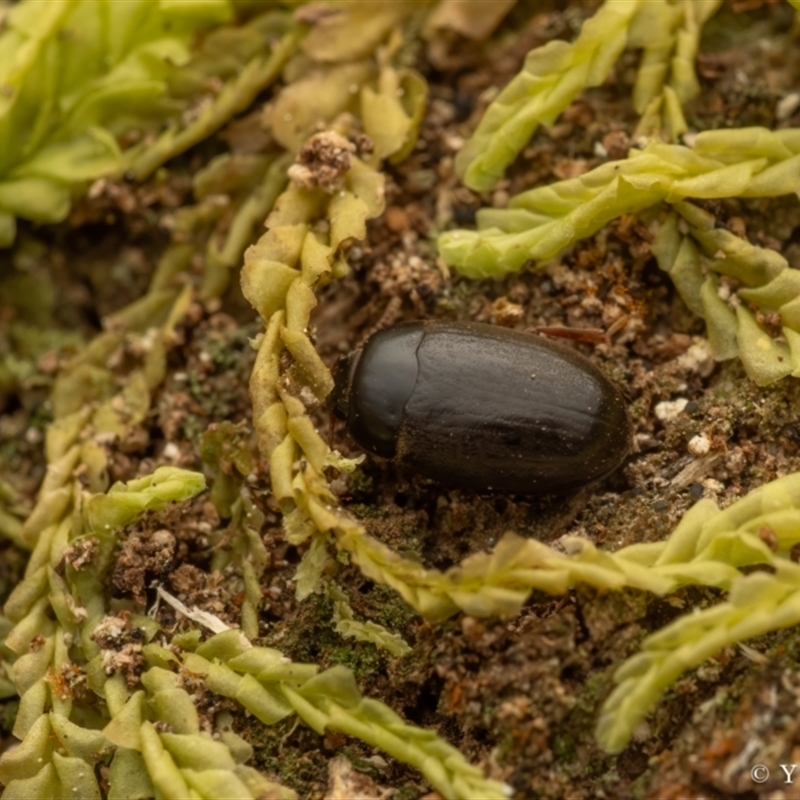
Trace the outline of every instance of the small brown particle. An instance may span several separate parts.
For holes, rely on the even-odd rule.
[[[565,159],[555,164],[552,170],[553,174],[560,180],[566,180],[579,177],[589,171],[590,167],[589,162],[584,159]]]
[[[329,785],[324,800],[380,800],[388,795],[386,790],[382,789],[368,776],[354,769],[350,761],[342,755],[333,759],[329,765]]]
[[[131,595],[141,604],[145,603],[147,583],[152,579],[165,576],[171,568],[175,554],[176,542],[174,535],[170,531],[162,529],[151,533],[134,533],[123,543],[121,551],[115,562],[112,580],[113,587],[123,594]]]
[[[351,156],[356,150],[356,146],[342,135],[332,130],[327,130],[312,136],[301,149],[297,157],[296,163],[289,168],[288,175],[291,181],[302,188],[319,188],[331,194],[341,188],[343,177],[351,167]]]
[[[407,212],[402,208],[398,206],[390,206],[386,211],[385,219],[386,225],[392,232],[400,233],[409,229],[409,221]]]
[[[64,559],[74,570],[80,570],[93,563],[99,549],[99,541],[94,537],[75,540],[64,552]]]
[[[610,160],[620,160],[626,158],[631,145],[631,140],[626,131],[618,129],[611,131],[604,136],[602,140],[602,144],[607,153]]]
[[[142,654],[142,648],[145,637],[144,630],[131,624],[130,614],[123,612],[118,615],[107,614],[90,637],[101,648],[103,668],[108,676],[120,673],[124,676],[129,689],[137,686],[141,675],[145,667],[145,660]]]
[[[511,302],[505,297],[500,297],[493,302],[492,307],[492,319],[495,324],[507,327],[512,327],[523,319],[524,313],[522,306]]]
[[[746,238],[746,224],[744,219],[739,216],[733,216],[728,220],[727,225],[728,228],[732,233],[741,238]]]
[[[768,526],[763,526],[759,528],[757,535],[759,539],[767,545],[772,552],[776,552],[778,548],[778,539],[774,530]]]
[[[59,370],[59,357],[57,352],[52,350],[46,352],[40,356],[37,362],[37,367],[40,372],[46,375],[53,375]]]

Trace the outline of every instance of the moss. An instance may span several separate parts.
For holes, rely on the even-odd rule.
[[[405,631],[418,617],[400,597],[388,587],[377,584],[368,588],[368,591],[360,591],[357,598],[358,602],[354,607],[362,617],[375,621],[392,631]]]
[[[401,787],[394,792],[392,796],[395,800],[415,800],[419,795],[419,791],[417,787],[413,786],[404,786],[406,787]]]
[[[304,726],[297,724],[296,720],[289,720],[270,726],[265,726],[253,718],[244,724],[242,735],[254,748],[255,753],[253,765],[285,786],[291,786],[302,798],[321,793],[327,782],[327,767],[328,755],[319,747],[319,737]]]

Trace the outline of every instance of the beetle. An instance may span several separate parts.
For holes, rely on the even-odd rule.
[[[402,323],[373,334],[362,348],[339,360],[334,371],[335,386],[331,398],[335,415],[344,420],[349,433],[362,447],[376,455],[395,459],[413,471],[454,487],[477,491],[523,494],[541,494],[571,489],[606,476],[621,465],[631,446],[631,428],[620,390],[587,358],[567,347],[536,336],[477,322],[427,322]]]

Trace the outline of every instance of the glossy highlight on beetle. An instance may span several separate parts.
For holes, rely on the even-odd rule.
[[[591,361],[570,348],[539,337],[489,325],[470,322],[421,322],[401,324],[375,333],[365,345],[337,363],[332,399],[336,415],[345,420],[349,432],[362,447],[377,455],[397,459],[408,468],[447,485],[477,491],[536,494],[566,490],[602,478],[621,465],[631,446],[630,426],[621,392]]]

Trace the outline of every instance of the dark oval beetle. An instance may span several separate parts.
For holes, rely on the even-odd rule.
[[[416,472],[455,487],[479,491],[539,494],[564,490],[602,478],[621,465],[630,447],[631,430],[621,393],[593,363],[575,351],[545,339],[491,325],[469,322],[419,322],[401,324],[375,333],[362,348],[341,359],[335,369],[335,387],[332,398],[336,415],[346,421],[348,431],[361,446],[378,456],[393,457]]]

